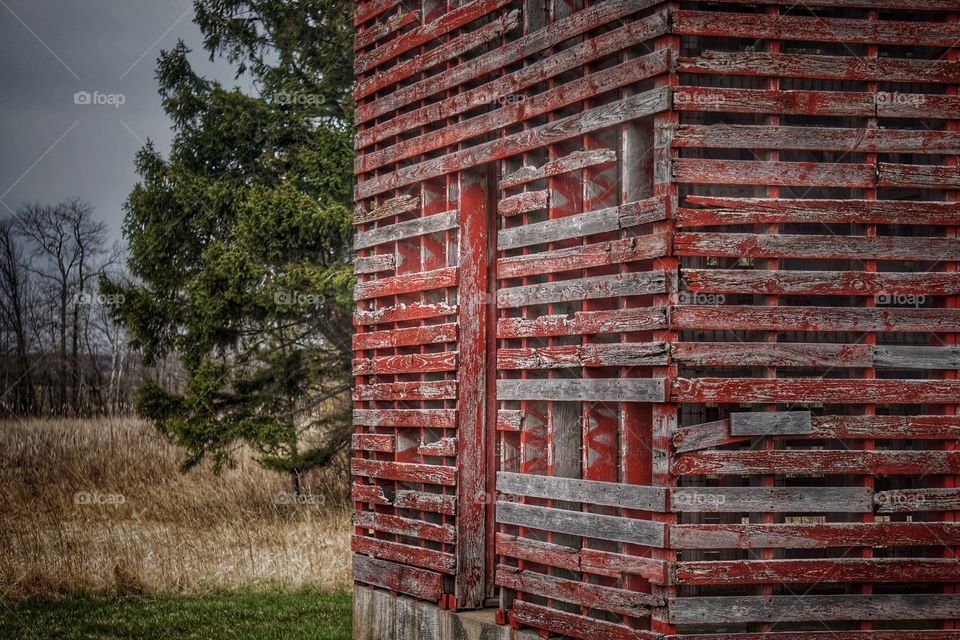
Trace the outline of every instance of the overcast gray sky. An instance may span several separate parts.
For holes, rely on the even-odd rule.
[[[6,215],[26,201],[55,202],[68,197],[80,197],[91,202],[116,239],[120,237],[123,201],[138,178],[132,168],[135,153],[149,137],[166,154],[171,137],[169,123],[161,108],[154,75],[156,59],[162,49],[170,50],[180,38],[193,50],[192,60],[197,71],[234,85],[232,70],[223,63],[211,64],[202,46],[201,34],[193,21],[192,0],[0,0],[0,215]]]

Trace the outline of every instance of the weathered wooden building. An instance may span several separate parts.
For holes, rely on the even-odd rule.
[[[356,8],[357,186],[354,485],[354,572],[361,618],[374,592],[429,603],[438,610],[493,608],[504,638],[519,629],[584,639],[811,640],[934,640],[960,638],[959,416],[960,170],[960,0],[647,1],[643,0],[367,0]],[[369,638],[449,636],[410,608],[397,609],[358,634]]]

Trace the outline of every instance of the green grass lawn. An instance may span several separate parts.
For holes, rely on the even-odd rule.
[[[198,596],[127,597],[111,599],[78,598],[59,600],[34,600],[16,603],[0,602],[0,638],[7,640],[45,640],[50,639],[75,640],[138,639],[267,640],[349,640],[351,631],[351,595],[345,591],[338,593],[298,592],[232,593]]]

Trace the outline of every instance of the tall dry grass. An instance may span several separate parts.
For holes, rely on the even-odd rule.
[[[283,476],[264,470],[246,456],[237,468],[216,476],[207,465],[182,475],[179,471],[181,453],[143,421],[120,419],[92,421],[56,420],[0,423],[0,598],[119,592],[198,592],[221,589],[272,587],[338,587],[349,582],[349,512],[342,480],[332,473],[311,474],[304,481],[308,504],[290,504],[288,482]]]

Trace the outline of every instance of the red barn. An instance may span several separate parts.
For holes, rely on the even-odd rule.
[[[806,640],[943,640],[960,637],[959,489],[960,319],[960,165],[960,0],[852,0],[664,2],[646,0],[367,0],[356,8],[357,231],[353,489],[356,638],[509,637],[533,633],[589,639]]]

